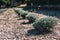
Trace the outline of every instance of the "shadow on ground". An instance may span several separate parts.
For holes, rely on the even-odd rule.
[[[48,34],[53,32],[49,30],[42,31],[39,31],[35,29],[30,29],[32,30],[28,30],[27,35],[30,36],[42,35]]]
[[[37,10],[36,13],[41,14],[43,14],[49,16],[54,16],[58,18],[60,18],[60,10]]]
[[[43,14],[49,16],[54,16],[58,18],[60,18],[60,9],[55,8],[57,9],[53,8],[38,8],[30,7],[27,7],[23,8],[23,10],[27,10],[33,12],[40,14]]]
[[[20,24],[31,24],[31,22],[23,22]]]

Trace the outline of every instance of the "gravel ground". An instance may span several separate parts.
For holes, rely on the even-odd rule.
[[[60,40],[60,20],[58,20],[58,24],[54,27],[52,32],[49,33],[48,30],[46,34],[46,32],[42,33],[40,31],[40,33],[32,27],[32,24],[20,24],[20,22],[25,21],[27,20],[17,20],[20,18],[18,16],[13,9],[9,9],[7,10],[1,14],[0,15],[0,40]],[[41,14],[38,15],[41,17],[45,17],[45,15]]]

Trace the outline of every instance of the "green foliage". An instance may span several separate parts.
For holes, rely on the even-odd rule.
[[[37,29],[41,31],[52,28],[57,24],[57,20],[51,17],[45,17],[47,18],[42,18],[37,20],[33,23],[33,27],[36,29]]]
[[[0,8],[0,13],[3,12],[2,8],[1,10]]]
[[[10,0],[2,0],[3,2],[7,4],[8,3],[10,3]]]
[[[0,9],[0,13],[4,12],[6,9]]]
[[[15,10],[15,11],[19,16],[21,12],[20,10]]]
[[[24,11],[24,12],[21,13],[21,15],[23,18],[24,20],[26,17],[26,16],[28,13]]]
[[[27,14],[28,14],[28,12],[23,10],[16,10],[16,11],[18,14],[19,15],[22,17],[24,18],[22,19],[25,19]]]
[[[29,14],[27,16],[26,14],[26,18],[30,21],[28,22],[35,22],[35,20],[39,17],[35,14]]]

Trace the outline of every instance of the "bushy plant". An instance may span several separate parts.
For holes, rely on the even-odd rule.
[[[28,12],[23,10],[15,10],[18,14],[20,16],[24,18],[22,19],[25,19],[27,14],[28,14]]]
[[[17,14],[20,15],[22,11],[23,10],[18,10],[14,9]]]
[[[24,18],[22,19],[25,19],[27,14],[29,13],[25,11],[22,11],[20,15]]]
[[[0,13],[3,12],[2,8],[1,10],[0,8]]]
[[[6,9],[0,9],[0,13],[4,12]]]
[[[39,17],[35,14],[29,14],[27,16],[26,14],[26,18],[30,21],[28,22],[35,22],[35,20]]]
[[[47,30],[52,28],[57,24],[57,20],[51,17],[45,17],[47,18],[43,18],[36,20],[33,24],[33,26],[34,28],[39,30],[42,31],[47,29]]]

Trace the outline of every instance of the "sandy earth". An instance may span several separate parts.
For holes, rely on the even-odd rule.
[[[17,20],[20,18],[18,16],[13,9],[9,9],[7,10],[1,14],[0,15],[0,40],[60,40],[60,20],[58,20],[58,24],[53,28],[53,32],[49,33],[44,33],[40,34],[37,30],[34,30],[34,27],[33,29],[32,24],[20,24],[20,22],[25,21],[27,20]],[[45,15],[40,14],[39,13],[40,17],[45,17]]]

